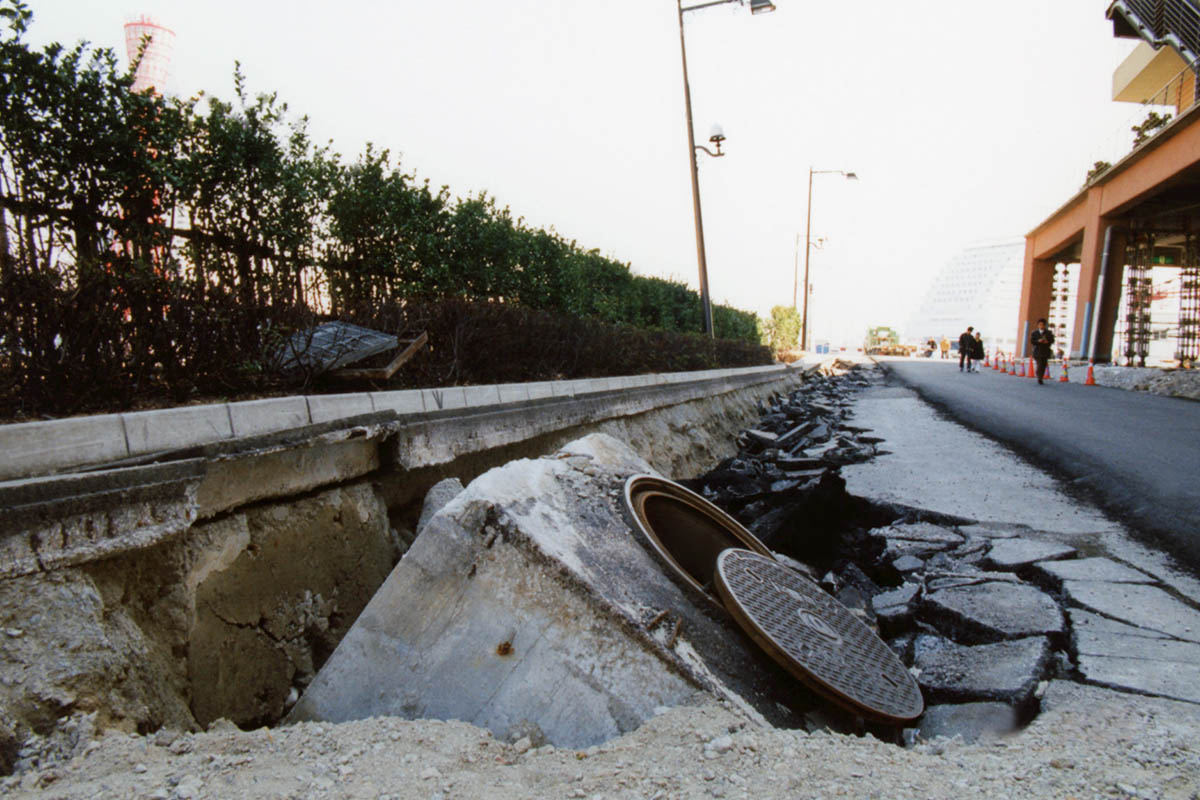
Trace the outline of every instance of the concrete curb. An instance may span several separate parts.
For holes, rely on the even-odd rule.
[[[547,398],[574,398],[652,386],[689,382],[720,381],[743,376],[797,372],[786,364],[757,367],[519,384],[436,388],[400,391],[286,397],[15,424],[0,426],[0,481],[37,476],[247,437],[267,434],[379,412],[393,412],[402,419],[453,409],[476,409],[525,403]]]

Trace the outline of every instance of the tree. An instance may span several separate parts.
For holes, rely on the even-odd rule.
[[[801,327],[801,317],[797,310],[790,306],[781,306],[772,307],[770,319],[761,322],[761,341],[777,352],[792,349],[797,345]]]

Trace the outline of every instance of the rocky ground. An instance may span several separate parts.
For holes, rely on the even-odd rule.
[[[505,745],[470,724],[378,718],[344,724],[305,723],[278,729],[243,732],[224,722],[203,733],[142,736],[111,733],[96,739],[78,736],[67,761],[54,761],[0,784],[6,797],[87,798],[313,797],[318,798],[749,798],[1055,798],[1200,798],[1200,757],[1195,706],[1056,681],[1044,697],[1045,713],[1018,735],[970,745],[941,738],[906,750],[871,737],[758,728],[721,706],[669,709],[630,734],[585,751],[530,747],[528,739]]]
[[[1192,369],[1175,369],[1105,366],[1094,368],[1094,376],[1099,385],[1196,400],[1200,400],[1200,370]],[[1086,367],[1072,368],[1072,377],[1077,370],[1086,376]]]
[[[1132,684],[1122,667],[1139,667],[1139,676],[1170,676],[1169,658],[1148,672],[1144,669],[1162,640],[1105,625],[1091,637],[1138,636],[1119,645],[1129,663],[1096,662],[1090,686],[1070,664],[1047,668],[1038,684],[1022,686],[1039,710],[1027,727],[1009,736],[984,735],[974,742],[938,737],[933,725],[907,749],[869,736],[763,728],[735,709],[718,705],[664,709],[636,730],[587,750],[559,749],[525,738],[509,743],[466,723],[377,718],[338,724],[308,722],[248,732],[220,720],[203,733],[96,734],[92,718],[78,715],[5,757],[17,761],[18,773],[0,781],[0,792],[13,797],[499,797],[630,798],[707,797],[911,797],[1200,798],[1199,705],[1106,687]],[[866,598],[862,611],[928,637],[934,632],[906,622],[937,608],[948,617],[981,591],[1006,594],[1034,569],[1062,572],[1068,541],[1095,558],[1091,545],[1117,536],[1081,538],[1097,521],[1040,504],[1032,519],[1004,515],[1007,499],[998,495],[971,505],[971,516],[984,526],[898,522],[870,537],[878,547],[876,569],[891,565],[914,590],[910,596]],[[873,496],[903,502],[913,470],[876,452],[876,441],[844,423],[833,389],[827,397],[808,397],[807,420],[799,420],[780,402],[768,410],[777,423],[748,438],[726,486],[772,526],[781,520],[783,507],[751,485],[764,484],[786,494],[826,496],[829,467],[867,459],[852,477],[851,486],[871,485]],[[1144,579],[1117,571],[1098,580],[1070,568],[1045,590],[1066,604],[1074,634],[1079,634],[1079,605],[1098,607],[1107,620],[1124,619],[1151,630],[1165,620],[1144,614]],[[916,669],[927,694],[937,680],[953,688],[965,677],[933,647]],[[1154,596],[1189,595],[1192,585],[1119,548],[1105,553],[1160,577]],[[910,449],[881,430],[901,401],[883,395],[878,423],[870,420],[870,402],[854,420],[884,435],[889,449]],[[1055,628],[1049,639],[1077,662],[1090,652]],[[1188,606],[1178,629],[1165,634],[1174,643],[1194,641]],[[998,630],[980,638],[991,643],[965,651],[1006,645],[1010,632]],[[955,573],[984,569],[986,580],[933,575],[949,566]],[[919,487],[923,507],[939,506],[927,482]],[[956,440],[948,444],[965,453],[982,448]],[[939,436],[932,423],[921,431],[926,438]],[[1027,523],[1002,529],[997,520]],[[846,569],[834,576],[845,590]],[[1195,692],[1183,683],[1174,696]],[[947,530],[955,540],[937,540]],[[1073,594],[1060,590],[1074,581]]]

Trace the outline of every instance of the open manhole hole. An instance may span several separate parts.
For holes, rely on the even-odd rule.
[[[720,605],[711,583],[719,554],[731,548],[755,552],[769,561],[774,559],[771,553],[757,538],[726,513],[699,495],[672,481],[648,475],[633,475],[625,483],[625,500],[634,522],[647,544],[679,581]]]
[[[816,692],[853,713],[869,718],[894,724],[916,720],[925,708],[917,683],[892,650],[880,638],[844,606],[806,578],[778,562],[743,549],[731,549],[718,554],[714,579],[715,588],[726,608],[751,638],[780,664]]]

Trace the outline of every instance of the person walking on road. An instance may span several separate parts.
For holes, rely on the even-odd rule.
[[[974,343],[973,326],[968,326],[966,330],[960,336],[958,341],[959,349],[960,372],[964,371],[964,366],[969,367],[969,363]]]
[[[1044,384],[1044,379],[1048,372],[1048,361],[1052,354],[1052,346],[1055,340],[1053,334],[1047,327],[1047,322],[1045,318],[1040,318],[1037,322],[1037,328],[1030,335],[1030,343],[1033,350],[1032,354],[1036,365],[1036,373],[1039,385]]]
[[[971,356],[973,363],[973,372],[979,373],[979,364],[985,360],[985,352],[980,331],[976,331],[972,345]]]
[[[950,342],[945,336],[943,336],[940,343],[941,358],[944,360],[949,358]]]

